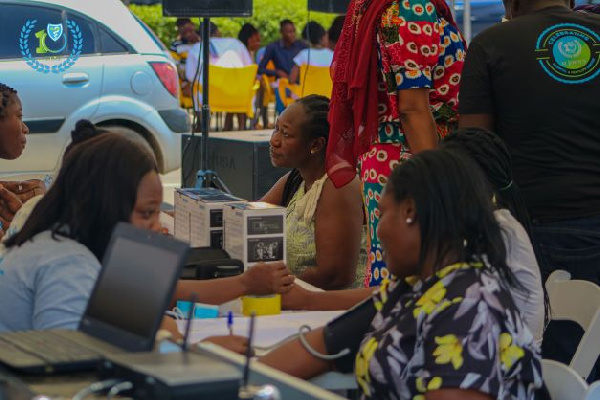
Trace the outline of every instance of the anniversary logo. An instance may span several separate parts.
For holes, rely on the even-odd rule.
[[[21,30],[19,41],[20,50],[23,58],[30,67],[35,70],[42,73],[58,73],[63,72],[73,66],[80,56],[83,45],[83,40],[81,31],[78,25],[74,21],[68,20],[65,22],[69,32],[65,31],[62,23],[56,24],[48,23],[45,29],[35,30],[37,22],[35,19],[26,21]],[[56,63],[52,64],[43,63],[35,58],[34,54],[38,57],[43,57],[44,60],[55,61]],[[67,57],[61,62],[56,62],[60,60],[65,55]],[[67,47],[72,50],[65,54]],[[30,41],[31,36],[36,37]]]
[[[536,46],[536,58],[546,73],[554,79],[567,84],[578,84],[586,82],[596,77],[600,72],[600,36],[595,32],[581,25],[571,23],[556,24],[547,29],[539,36]]]

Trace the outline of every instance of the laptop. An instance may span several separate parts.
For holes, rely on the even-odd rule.
[[[0,334],[0,363],[21,372],[35,374],[51,374],[59,372],[91,370],[95,368],[104,355],[131,352],[151,351],[154,345],[155,335],[174,292],[177,280],[188,251],[188,244],[164,235],[137,228],[127,223],[118,223],[113,233],[102,263],[102,267],[77,331],[59,330],[12,332]]]

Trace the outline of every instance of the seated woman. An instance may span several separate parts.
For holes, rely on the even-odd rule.
[[[529,225],[529,217],[516,184],[512,183],[512,168],[510,156],[504,144],[496,135],[481,129],[456,130],[445,138],[441,146],[462,152],[475,161],[484,173],[491,187],[490,198],[495,199],[496,208],[494,216],[502,229],[503,237],[507,252],[506,262],[519,284],[511,290],[516,304],[538,344],[543,339],[545,304],[539,268],[534,254],[532,245],[526,230]],[[326,310],[331,309],[342,310],[347,309],[371,295],[372,291],[367,289],[331,292],[326,293],[310,292],[300,287],[295,287],[283,297],[284,308],[293,309]]]
[[[323,27],[323,26],[316,22],[311,21],[307,23],[302,31],[302,38],[310,43],[310,48],[301,50],[293,59],[294,63],[289,78],[289,82],[298,83],[300,70],[300,66],[305,65],[324,67],[330,67],[333,60],[333,51],[327,47],[327,33]]]
[[[115,225],[119,222],[129,222],[138,227],[153,230],[160,229],[158,217],[162,200],[162,187],[153,155],[140,145],[118,134],[104,133],[75,146],[66,158],[52,187],[36,206],[20,231],[6,242],[7,251],[0,265],[0,303],[11,307],[0,307],[0,331],[40,330],[57,328],[76,329],[100,269],[100,263]],[[220,301],[219,296],[229,296],[223,302],[244,294],[259,294],[280,292],[290,285],[292,280],[284,266],[262,264],[241,275],[216,281],[196,281],[194,288],[201,302]],[[189,299],[188,287],[177,290],[176,296]]]
[[[363,232],[363,206],[358,177],[342,188],[336,189],[326,175],[324,162],[329,129],[327,118],[330,101],[324,96],[311,95],[300,99],[288,107],[279,117],[270,141],[271,148],[270,153],[272,164],[277,167],[293,168],[291,172],[282,177],[261,200],[287,207],[287,265],[292,273],[308,283],[323,289],[341,289],[359,283],[364,273],[365,256],[359,257]]]
[[[23,113],[21,101],[16,90],[0,82],[0,158],[10,160],[20,157],[25,147],[29,130],[22,120]],[[45,186],[43,182],[36,179],[25,181],[0,181],[0,239],[12,223],[15,215],[20,209],[24,203],[33,197],[45,193]]]
[[[343,372],[354,371],[363,399],[422,399],[426,400],[475,399],[529,400],[542,384],[539,351],[512,298],[510,289],[515,285],[514,276],[506,264],[506,252],[488,193],[487,182],[475,164],[461,153],[445,149],[424,151],[404,162],[393,171],[378,206],[381,214],[377,233],[385,251],[386,262],[395,279],[383,285],[373,297],[321,328],[305,335],[307,346],[297,339],[262,357],[261,361],[295,376],[308,378],[335,368]],[[347,354],[333,361],[321,359],[306,349],[310,346],[318,352],[333,355],[345,350]]]

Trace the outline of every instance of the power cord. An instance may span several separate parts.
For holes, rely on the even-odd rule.
[[[310,66],[311,53],[312,47],[310,37],[311,39],[310,29],[311,15],[311,11],[309,8],[308,12],[306,29],[307,27],[307,36],[309,44],[307,60],[307,64],[304,75],[302,79],[301,86],[301,97],[304,97],[304,92],[306,81],[306,80]]]
[[[125,391],[129,390],[133,388],[133,383],[128,381],[125,381],[112,386],[110,390],[107,395],[107,400],[110,400],[115,396]]]
[[[73,396],[72,400],[83,400],[90,395],[96,392],[108,389],[122,382],[122,380],[116,379],[109,379],[107,380],[101,381],[93,383],[81,390]]]

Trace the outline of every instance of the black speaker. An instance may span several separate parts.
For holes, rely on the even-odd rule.
[[[208,143],[208,168],[216,172],[235,196],[251,201],[260,199],[289,169],[273,167],[271,163],[269,153],[269,144],[270,132],[243,131],[239,132],[211,132]],[[196,171],[200,169],[200,136],[182,135],[182,187],[194,187],[196,180]]]
[[[253,7],[253,0],[163,0],[163,15],[171,17],[248,17],[252,15]]]
[[[341,14],[345,14],[347,10],[349,4],[349,0],[308,0],[308,9],[312,11],[316,11],[320,12]]]

